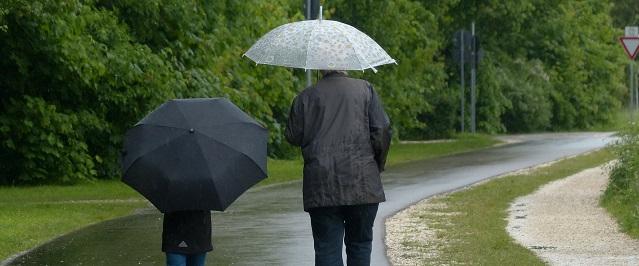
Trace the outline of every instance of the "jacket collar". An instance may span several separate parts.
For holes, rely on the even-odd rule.
[[[341,77],[348,77],[348,74],[344,72],[340,71],[331,71],[323,76],[323,78]]]

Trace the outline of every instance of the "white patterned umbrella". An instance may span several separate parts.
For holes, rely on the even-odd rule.
[[[280,26],[267,33],[261,38],[244,54],[258,64],[264,64],[306,69],[335,70],[364,70],[369,68],[376,72],[375,66],[396,63],[375,41],[365,34],[351,26],[337,21],[322,20],[321,15],[319,20],[309,20],[291,23]]]

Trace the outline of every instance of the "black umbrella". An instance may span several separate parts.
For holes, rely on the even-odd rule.
[[[225,98],[209,98],[207,99],[181,99],[168,101],[149,114],[126,133],[121,161],[123,181],[143,195],[163,213],[181,210],[224,210],[246,190],[267,176],[266,160],[268,131]]]

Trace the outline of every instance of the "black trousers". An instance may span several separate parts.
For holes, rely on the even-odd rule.
[[[370,259],[372,244],[373,233],[372,229],[378,208],[378,203],[372,204],[342,206],[313,208],[309,210],[314,241],[315,255],[315,265],[320,266],[328,265],[332,266],[343,265],[342,254],[342,243],[346,244],[347,264],[348,266],[370,265]]]

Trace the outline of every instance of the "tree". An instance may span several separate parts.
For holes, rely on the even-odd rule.
[[[302,20],[302,0],[259,1],[133,0],[8,0],[0,2],[0,96],[0,184],[70,183],[93,178],[111,178],[119,176],[117,163],[124,132],[159,104],[171,98],[202,97],[226,97],[270,129],[269,156],[288,157],[297,153],[282,138],[290,104],[296,93],[304,88],[304,71],[270,66],[257,66],[241,56],[258,38],[281,24]],[[396,138],[443,138],[452,136],[459,124],[459,72],[451,58],[452,33],[475,21],[486,57],[479,65],[478,88],[478,130],[489,133],[510,131],[523,132],[548,129],[557,130],[587,128],[606,122],[618,109],[624,96],[622,57],[615,39],[619,32],[611,26],[612,0],[525,0],[507,1],[485,0],[397,0],[383,1],[361,0],[336,0],[325,3],[325,17],[353,25],[376,40],[399,64],[379,67],[379,73],[351,71],[353,76],[368,79],[380,94],[393,123]],[[616,0],[614,8],[632,13],[632,1]]]
[[[613,6],[611,10],[610,15],[613,20],[613,25],[618,28],[623,28],[627,26],[639,26],[639,6],[635,0],[612,0]]]

